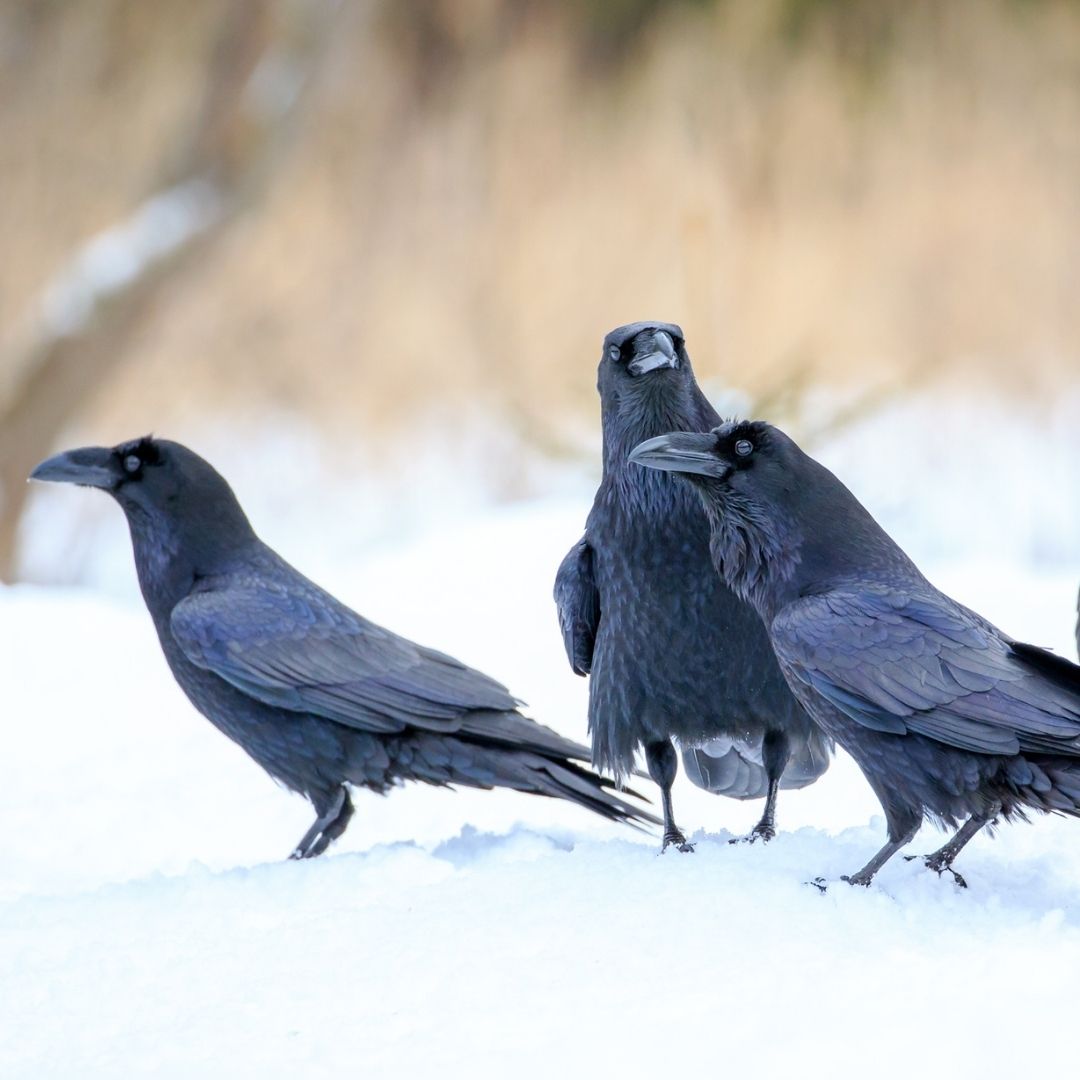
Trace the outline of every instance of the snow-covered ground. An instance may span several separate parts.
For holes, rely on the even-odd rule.
[[[119,513],[96,493],[51,489],[37,500],[28,539],[44,561],[65,559],[79,515],[81,587],[0,589],[0,652],[5,670],[4,747],[0,763],[0,1077],[260,1076],[643,1076],[964,1076],[1071,1069],[1080,953],[1080,823],[1046,818],[974,840],[961,859],[968,891],[897,858],[869,891],[834,885],[824,896],[804,882],[858,868],[883,838],[877,803],[845,757],[814,788],[782,796],[780,836],[768,847],[726,844],[755,821],[761,805],[723,801],[678,782],[676,816],[699,840],[695,855],[657,854],[656,838],[605,824],[577,808],[514,794],[401,789],[384,800],[361,792],[351,829],[326,858],[299,864],[282,859],[312,819],[307,804],[281,790],[193,711],[171,680],[136,592]],[[584,739],[586,684],[567,670],[549,592],[556,562],[579,533],[589,500],[579,478],[553,482],[556,497],[477,511],[478,495],[444,488],[442,510],[386,531],[349,523],[390,513],[368,489],[308,491],[300,461],[263,477],[230,461],[227,443],[213,456],[234,479],[265,539],[363,613],[492,672],[528,701],[530,714],[569,735]],[[1060,424],[1042,470],[1033,467],[1035,425],[916,419],[903,409],[834,440],[823,454],[942,587],[1019,636],[1072,655],[1080,539],[1074,428]],[[941,837],[926,828],[911,851],[936,848]],[[318,524],[302,524],[294,506],[305,499]]]

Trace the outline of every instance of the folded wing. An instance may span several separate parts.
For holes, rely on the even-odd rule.
[[[170,628],[187,659],[264,703],[287,710],[312,714],[369,732],[396,733],[411,727],[446,733],[491,729],[491,713],[513,713],[519,703],[500,683],[440,652],[417,645],[359,616],[292,570],[292,579],[267,580],[266,574],[237,579],[195,591],[172,610]],[[536,726],[519,716],[523,725]]]
[[[596,637],[600,620],[600,599],[594,576],[593,553],[586,539],[582,538],[566,555],[557,572],[554,593],[564,645],[573,671],[582,676],[590,674]]]
[[[976,614],[938,594],[932,587],[891,587],[877,583],[853,583],[820,595],[805,597],[782,610],[770,627],[774,646],[783,666],[846,715],[871,730],[900,735],[916,732],[953,747],[981,753],[1010,755],[1023,751],[1080,756],[1080,669],[1044,650],[1012,641]]]

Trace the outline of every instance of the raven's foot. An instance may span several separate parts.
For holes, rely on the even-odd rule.
[[[760,839],[764,844],[776,836],[776,829],[771,823],[763,822],[759,822],[749,833],[743,836],[733,838],[728,841],[729,844],[748,843],[752,844]]]
[[[946,872],[952,875],[954,883],[961,888],[968,888],[967,882],[964,877],[952,867],[951,863],[940,851],[931,855],[923,856],[904,856],[905,861],[912,861],[921,857],[926,868],[935,872],[939,877]]]
[[[315,858],[323,853],[334,838],[326,832],[320,831],[306,844],[302,841],[293,850],[288,857],[289,860],[299,860]]]
[[[861,872],[854,875],[842,875],[838,880],[847,884],[868,887],[871,883],[873,876],[872,874],[868,876]],[[828,887],[831,882],[823,876],[819,876],[803,883],[817,889],[823,894],[827,893]]]
[[[694,851],[694,845],[687,840],[681,830],[675,828],[671,828],[665,831],[660,854],[663,854],[670,846],[674,845],[679,852],[686,853],[690,853]]]
[[[872,882],[874,875],[874,870],[868,873],[865,869],[853,875],[842,875],[840,880],[852,885],[864,887],[869,887]]]
[[[855,886],[869,887],[878,871],[886,864],[888,860],[911,841],[918,829],[919,821],[908,824],[908,829],[894,839],[890,833],[890,838],[886,843],[867,864],[854,874],[841,876],[841,880]]]
[[[314,858],[322,854],[332,842],[343,834],[353,814],[354,809],[345,787],[341,786],[333,795],[325,809],[301,839],[289,856],[290,860]]]

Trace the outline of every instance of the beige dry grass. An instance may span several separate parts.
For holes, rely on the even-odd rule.
[[[211,399],[222,410],[298,409],[339,430],[380,429],[416,412],[476,398],[510,412],[542,438],[556,438],[562,418],[591,414],[598,338],[614,324],[653,315],[683,322],[699,369],[765,397],[790,380],[848,387],[892,387],[947,374],[999,384],[1005,392],[1049,393],[1080,374],[1080,10],[1064,0],[1021,5],[995,0],[881,5],[886,29],[832,15],[809,23],[796,44],[780,34],[782,0],[667,6],[623,55],[598,66],[578,48],[580,28],[563,5],[447,2],[429,5],[426,38],[388,3],[345,5],[304,133],[265,202],[146,322],[115,384],[89,404],[83,427],[112,434],[169,425]],[[7,256],[0,265],[0,317],[7,333],[67,249],[123,211],[154,182],[167,138],[182,130],[218,9],[212,0],[157,3],[111,0],[43,14],[19,71],[6,67],[0,115],[1,225]],[[8,4],[1,37],[35,5]]]

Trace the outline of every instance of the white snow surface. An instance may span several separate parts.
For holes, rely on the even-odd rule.
[[[884,839],[879,807],[856,768],[842,755],[819,784],[780,798],[780,835],[769,846],[727,844],[755,821],[762,805],[710,797],[679,778],[676,816],[698,841],[695,855],[658,854],[657,838],[608,824],[573,806],[506,792],[441,791],[413,785],[381,798],[360,791],[350,831],[323,858],[300,864],[283,859],[313,818],[307,803],[283,791],[194,711],[172,681],[134,587],[129,553],[115,522],[104,530],[109,552],[85,559],[87,586],[0,588],[0,650],[5,670],[5,744],[0,769],[0,1077],[570,1076],[955,1077],[1070,1070],[1080,962],[1080,822],[1045,817],[974,840],[959,861],[969,890],[897,857],[867,891],[834,882],[824,896],[805,882],[858,869]],[[567,668],[549,591],[556,563],[579,534],[589,502],[584,490],[468,514],[437,514],[390,537],[372,533],[354,548],[326,540],[337,522],[364,511],[323,494],[322,529],[302,528],[284,496],[295,478],[285,469],[270,476],[276,495],[237,485],[263,537],[363,614],[492,672],[529,703],[528,713],[567,735],[584,740],[587,685]],[[851,483],[938,585],[1014,634],[1072,655],[1080,544],[1066,550],[1076,514],[1075,486],[1042,503],[1020,482],[1000,486],[997,537],[983,528],[986,472],[954,470],[931,492],[923,514],[898,480],[876,499]],[[66,513],[93,500],[120,517],[97,493],[48,490],[68,508],[35,519],[60,559]],[[825,460],[863,462],[857,436],[847,435]],[[974,558],[958,558],[970,521],[978,519]],[[909,850],[932,851],[942,837],[928,826]],[[906,478],[911,457],[870,463]],[[982,460],[1022,475],[1012,457],[994,459],[988,439]]]

